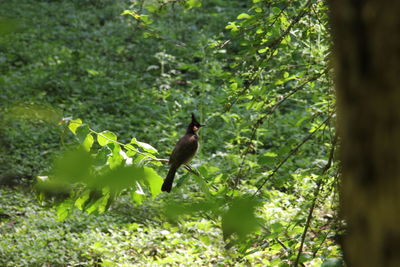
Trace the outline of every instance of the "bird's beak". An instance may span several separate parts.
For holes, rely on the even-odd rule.
[[[204,124],[200,124],[200,128],[201,127],[207,126]]]

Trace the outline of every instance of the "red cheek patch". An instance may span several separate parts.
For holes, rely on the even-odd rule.
[[[197,126],[193,126],[193,130],[196,131],[199,129]]]

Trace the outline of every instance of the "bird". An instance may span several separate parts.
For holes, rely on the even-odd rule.
[[[187,128],[186,133],[179,140],[175,146],[170,156],[169,161],[170,168],[161,188],[161,190],[168,193],[171,191],[173,182],[176,172],[180,166],[189,163],[195,155],[199,147],[199,143],[198,141],[199,137],[198,132],[201,127],[205,126],[204,124],[200,124],[196,119],[194,114],[192,112],[192,119],[190,123]]]

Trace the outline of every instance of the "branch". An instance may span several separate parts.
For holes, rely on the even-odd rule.
[[[312,3],[312,2],[313,1],[309,0],[305,5],[300,13],[293,19],[291,23],[281,35],[270,43],[267,47],[270,48],[270,52],[268,56],[258,62],[258,64],[255,69],[258,69],[252,76],[242,89],[237,95],[235,99],[226,107],[225,112],[229,112],[231,109],[237,102],[240,96],[241,95],[245,93],[256,80],[259,74],[263,69],[259,67],[264,63],[264,62],[269,60],[273,55],[276,50],[283,39],[289,34],[291,29],[293,28],[295,24],[299,22],[301,18],[305,16],[309,7]]]
[[[321,185],[322,187],[322,179],[318,179],[317,184],[317,186],[314,192],[314,197],[309,211],[304,229],[302,234],[300,246],[297,255],[295,262],[293,266],[296,267],[298,266],[301,254],[302,254],[304,244],[307,232],[310,226],[317,200],[319,196]],[[337,134],[331,144],[331,147],[332,145],[330,152],[328,161],[326,165],[322,168],[321,169],[321,176],[324,175],[331,166],[334,158],[334,153],[336,145],[337,139]]]
[[[264,122],[267,117],[272,114],[277,110],[279,106],[280,106],[291,96],[297,92],[302,89],[309,83],[315,81],[325,74],[329,71],[331,67],[328,67],[322,72],[308,79],[300,85],[299,86],[295,88],[285,96],[276,104],[268,111],[262,116],[261,116],[253,126],[252,133],[249,141],[248,142],[246,149],[242,155],[241,156],[242,161],[241,162],[238,173],[235,180],[235,184],[234,187],[236,188],[238,185],[239,181],[243,168],[246,156],[250,150],[250,146],[253,140],[255,139],[257,130]],[[263,106],[267,105],[267,100],[265,100]]]
[[[257,191],[252,195],[254,196],[259,193],[259,192],[269,179],[272,178],[283,165],[286,161],[288,161],[290,157],[294,155],[300,148],[303,145],[312,138],[315,133],[324,125],[330,120],[333,114],[331,114],[328,118],[323,121],[320,125],[305,138],[293,149],[289,152],[287,156],[277,165],[270,175],[267,176],[262,183],[257,189]]]

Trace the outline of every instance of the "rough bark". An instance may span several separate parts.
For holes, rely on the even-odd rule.
[[[364,267],[373,266],[381,267],[400,266],[400,0],[330,0],[330,13],[334,47],[333,52],[337,98],[339,132],[341,139],[341,150],[340,155],[342,167],[341,200],[341,212],[347,223],[347,232],[343,241],[344,256],[348,266]]]

